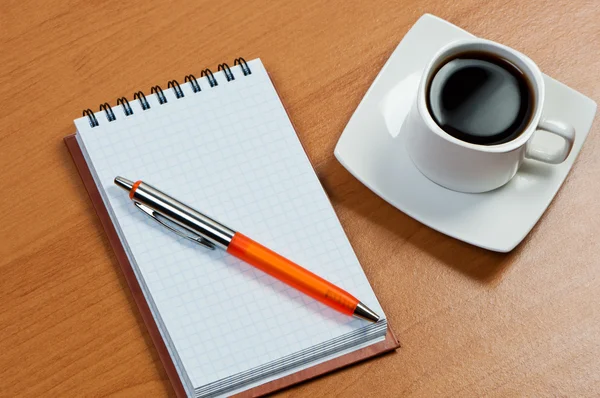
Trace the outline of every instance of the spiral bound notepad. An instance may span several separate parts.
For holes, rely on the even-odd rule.
[[[231,68],[223,63],[214,74],[206,68],[198,78],[188,74],[183,85],[172,79],[165,90],[155,85],[148,96],[140,91],[129,101],[123,97],[112,107],[105,102],[96,113],[86,109],[82,118],[75,120],[78,148],[70,146],[76,160],[76,153],[83,155],[87,169],[80,167],[81,176],[89,174],[94,183],[86,185],[93,199],[99,194],[98,214],[112,222],[106,232],[116,234],[113,244],[126,273],[132,271],[132,292],[140,291],[144,298],[136,297],[141,309],[147,308],[151,314],[147,321],[160,335],[160,346],[166,349],[163,360],[174,367],[180,395],[199,397],[235,394],[318,366],[371,345],[382,347],[387,331],[386,319],[328,199],[314,172],[263,64],[257,59],[247,63],[240,57]],[[141,179],[159,187],[185,203],[245,232],[260,242],[355,295],[383,317],[375,325],[340,314],[222,251],[210,251],[166,231],[136,209],[112,180],[118,175]],[[381,347],[362,357],[384,351]]]

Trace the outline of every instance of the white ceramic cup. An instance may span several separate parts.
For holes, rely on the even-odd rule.
[[[480,39],[468,39],[453,42],[440,49],[424,70],[418,89],[416,100],[402,126],[402,132],[398,137],[405,136],[407,149],[412,161],[423,174],[435,183],[452,190],[473,193],[485,192],[502,186],[513,178],[522,162],[526,158],[552,164],[562,163],[569,155],[575,139],[575,129],[570,125],[560,121],[542,118],[545,90],[542,73],[534,62],[524,55],[508,47],[491,41]],[[533,91],[533,110],[529,123],[525,126],[523,132],[511,141],[496,145],[481,145],[465,142],[450,135],[437,125],[429,112],[427,105],[427,91],[434,74],[442,64],[457,54],[474,51],[493,54],[512,63],[525,75]],[[564,141],[562,147],[550,152],[542,148],[537,148],[531,144],[533,133],[540,130],[560,136]]]

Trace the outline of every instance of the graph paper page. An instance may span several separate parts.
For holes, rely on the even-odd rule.
[[[143,111],[137,100],[130,103],[135,114],[126,117],[121,107],[113,107],[117,119],[109,123],[104,112],[95,113],[100,125],[91,129],[87,117],[75,120],[79,135],[111,216],[144,282],[192,384],[196,387],[248,370],[351,332],[365,325],[364,321],[342,315],[220,250],[211,251],[177,236],[147,217],[132,204],[127,194],[112,183],[116,176],[147,182],[192,207],[239,231],[352,293],[379,314],[383,313],[356,257],[304,151],[262,63],[257,59],[248,63],[253,74],[244,76],[240,67],[231,68],[236,79],[228,82],[222,72],[215,73],[219,85],[211,89],[205,78],[199,80],[202,90],[194,94],[189,84],[181,85],[186,97],[177,99],[171,89],[164,90],[168,103],[160,105],[154,94],[147,97],[151,108]]]

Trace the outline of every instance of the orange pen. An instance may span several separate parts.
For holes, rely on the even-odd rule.
[[[351,294],[278,254],[238,232],[231,229],[182,203],[153,187],[141,181],[133,182],[122,177],[115,177],[115,184],[129,192],[129,196],[138,208],[156,221],[177,234],[209,249],[219,248],[244,261],[309,296],[342,313],[370,321],[375,322],[379,321],[379,316]],[[189,235],[174,227],[174,223],[194,235]]]

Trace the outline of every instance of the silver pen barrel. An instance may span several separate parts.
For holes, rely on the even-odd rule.
[[[182,203],[144,182],[135,183],[122,177],[115,177],[115,184],[129,192],[131,198],[135,203],[147,207],[160,216],[170,221],[203,238],[207,242],[198,242],[208,247],[212,245],[221,249],[226,250],[236,232],[220,223]],[[173,229],[160,220],[156,215],[151,214],[145,209],[138,206],[143,211],[168,228]]]

